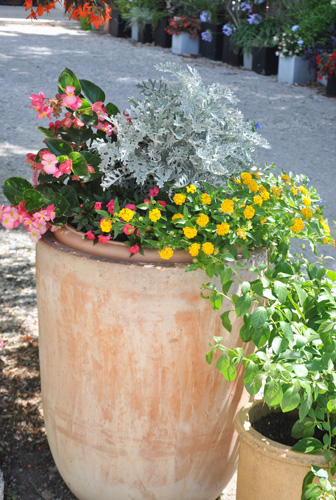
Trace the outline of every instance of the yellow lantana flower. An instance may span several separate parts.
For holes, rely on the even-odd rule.
[[[152,222],[154,222],[158,221],[161,217],[161,213],[159,209],[153,209],[149,211],[149,217]]]
[[[118,217],[122,218],[125,222],[128,222],[133,219],[134,216],[133,211],[127,208],[123,208],[118,214]]]
[[[263,202],[263,200],[262,196],[258,195],[257,195],[253,197],[253,200],[254,204],[261,206],[262,206]]]
[[[230,226],[226,223],[224,222],[219,225],[217,225],[217,227],[216,231],[218,235],[223,236],[229,233],[230,231]]]
[[[248,185],[252,180],[252,176],[251,174],[247,172],[243,172],[241,175],[241,176],[243,183]]]
[[[209,220],[209,218],[208,216],[204,214],[200,214],[196,221],[197,223],[200,227],[204,227],[208,224]]]
[[[184,217],[183,214],[179,213],[177,213],[172,216],[172,220],[181,219],[185,218]],[[175,222],[174,224],[176,224]]]
[[[234,210],[234,203],[233,201],[229,199],[225,199],[221,204],[221,210],[225,213],[232,213]]]
[[[184,227],[183,230],[185,236],[189,239],[190,239],[194,238],[197,234],[198,232],[196,228]]]
[[[237,233],[238,237],[242,239],[246,239],[246,229],[244,228],[239,228],[237,231]]]
[[[254,208],[251,206],[246,206],[245,210],[244,211],[244,215],[246,219],[250,219],[254,217],[255,212]]]
[[[204,192],[201,196],[201,201],[203,205],[207,205],[211,204],[211,196],[209,194],[205,193]]]
[[[306,195],[308,192],[308,190],[303,186],[299,186],[299,189],[302,194]]]
[[[308,220],[312,218],[312,213],[311,209],[310,209],[306,207],[305,207],[301,209],[301,211],[304,217],[305,216]]]
[[[109,233],[111,231],[112,225],[112,221],[110,219],[104,218],[105,219],[101,219],[100,223],[100,227],[103,232]]]
[[[292,193],[295,195],[297,195],[298,194],[298,190],[296,186],[292,186],[291,189]]]
[[[193,243],[189,248],[189,253],[194,257],[198,255],[199,253],[200,248],[200,244],[196,243]]]
[[[194,193],[196,190],[197,189],[195,185],[191,184],[190,185],[186,187],[187,192],[190,193]]]
[[[309,196],[303,196],[303,198],[302,199],[305,206],[308,207],[311,205],[311,198],[310,200]]]
[[[278,187],[274,185],[272,186],[271,187],[272,194],[274,194],[274,195],[279,197],[281,193],[281,189]]]
[[[178,193],[174,195],[173,200],[174,201],[176,205],[181,205],[185,202],[186,198],[186,196],[185,195],[181,193]]]
[[[160,253],[159,254],[162,259],[169,260],[173,255],[173,249],[169,247],[167,247],[158,252]]]
[[[263,224],[267,221],[267,217],[265,217],[259,222],[262,224]]]
[[[206,255],[210,255],[214,253],[214,247],[212,243],[210,242],[206,242],[202,244],[202,250]]]
[[[259,189],[259,186],[256,181],[253,180],[247,184],[250,191],[250,192],[257,193]]]
[[[303,220],[295,218],[292,219],[293,225],[289,228],[291,229],[298,233],[302,231],[305,225]]]

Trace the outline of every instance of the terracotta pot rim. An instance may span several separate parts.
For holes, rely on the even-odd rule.
[[[124,262],[130,264],[153,264],[164,267],[173,267],[176,265],[181,265],[186,266],[192,263],[193,258],[189,253],[184,250],[174,250],[174,254],[171,259],[167,260],[162,259],[156,249],[144,249],[144,255],[138,253],[131,256],[128,246],[122,242],[113,241],[109,241],[105,244],[99,242],[94,245],[91,241],[83,238],[84,234],[67,225],[52,233],[52,234],[57,241],[70,248],[99,258],[99,257],[115,261]]]
[[[327,466],[327,463],[322,454],[308,454],[292,451],[288,445],[281,444],[266,437],[254,429],[251,424],[252,419],[251,414],[254,410],[260,414],[266,415],[269,411],[268,407],[264,401],[261,400],[250,403],[239,411],[235,419],[235,427],[239,435],[241,441],[243,441],[260,452],[271,457],[276,457],[278,460],[286,462],[290,461],[305,468],[308,465]]]

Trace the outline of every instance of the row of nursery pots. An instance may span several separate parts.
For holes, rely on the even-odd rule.
[[[151,24],[141,25],[133,25],[132,28],[127,28],[118,11],[114,10],[110,22],[110,35],[118,37],[130,37],[135,41],[143,43],[152,43],[165,48],[171,48],[172,52],[176,54],[200,55],[209,59],[226,63],[235,66],[242,66],[259,74],[270,75],[277,75],[278,81],[291,84],[302,84],[316,80],[316,71],[309,68],[308,62],[297,56],[290,57],[278,56],[275,47],[253,48],[251,52],[238,53],[230,46],[230,39],[221,32],[221,26],[206,22],[202,24],[202,30],[210,30],[214,33],[211,41],[206,41],[197,36],[192,38],[186,33],[169,35],[166,30],[168,23],[168,18],[161,18],[154,31]],[[336,76],[320,82],[326,84],[326,95],[336,96]]]

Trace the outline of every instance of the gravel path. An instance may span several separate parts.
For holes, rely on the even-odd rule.
[[[216,82],[233,89],[240,101],[239,106],[245,116],[260,123],[262,127],[261,131],[273,148],[259,151],[259,164],[275,162],[278,169],[307,174],[327,206],[329,221],[336,218],[335,178],[336,170],[336,99],[329,98],[324,95],[324,88],[316,84],[309,86],[294,86],[278,83],[274,77],[265,77],[243,69],[238,69],[202,58],[189,58],[176,56],[166,49],[138,44],[128,40],[118,39],[96,32],[82,32],[74,24],[52,26],[46,23],[9,23],[2,19],[0,23],[0,73],[1,77],[0,110],[2,121],[0,132],[0,186],[8,176],[23,176],[30,179],[30,172],[25,160],[26,153],[38,151],[41,144],[41,134],[35,130],[38,125],[46,125],[35,120],[35,112],[29,108],[29,95],[43,90],[47,96],[55,95],[57,78],[65,66],[69,67],[80,77],[95,81],[105,90],[107,99],[115,103],[122,109],[126,108],[128,96],[137,95],[135,84],[149,77],[154,78],[160,76],[153,65],[167,61],[174,61],[195,66],[208,84]],[[32,271],[34,247],[25,235],[16,232],[13,236],[0,230],[1,297],[11,269],[20,257],[20,261],[26,258]],[[3,309],[2,340],[10,342],[10,334],[5,328],[10,308],[18,316],[15,329],[22,328],[24,335],[30,335],[35,339],[37,335],[35,318],[36,314],[35,295],[30,291],[24,304],[16,303],[15,294],[8,293],[2,300]],[[234,480],[224,494],[225,500],[234,500]],[[20,286],[21,277],[10,278],[10,287]],[[336,257],[335,249],[329,247],[328,254]],[[6,201],[1,191],[0,203]],[[29,499],[42,498],[32,494]],[[336,269],[334,261],[329,266]]]

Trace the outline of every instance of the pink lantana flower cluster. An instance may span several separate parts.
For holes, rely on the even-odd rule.
[[[50,205],[43,210],[38,211],[32,214],[32,215],[27,212],[25,208],[25,202],[23,201],[17,207],[11,206],[0,205],[0,222],[4,228],[10,230],[16,228],[21,224],[27,231],[28,235],[33,242],[37,242],[45,232],[49,230],[54,231],[58,229],[58,227],[51,224],[55,218],[56,214],[54,205]]]

